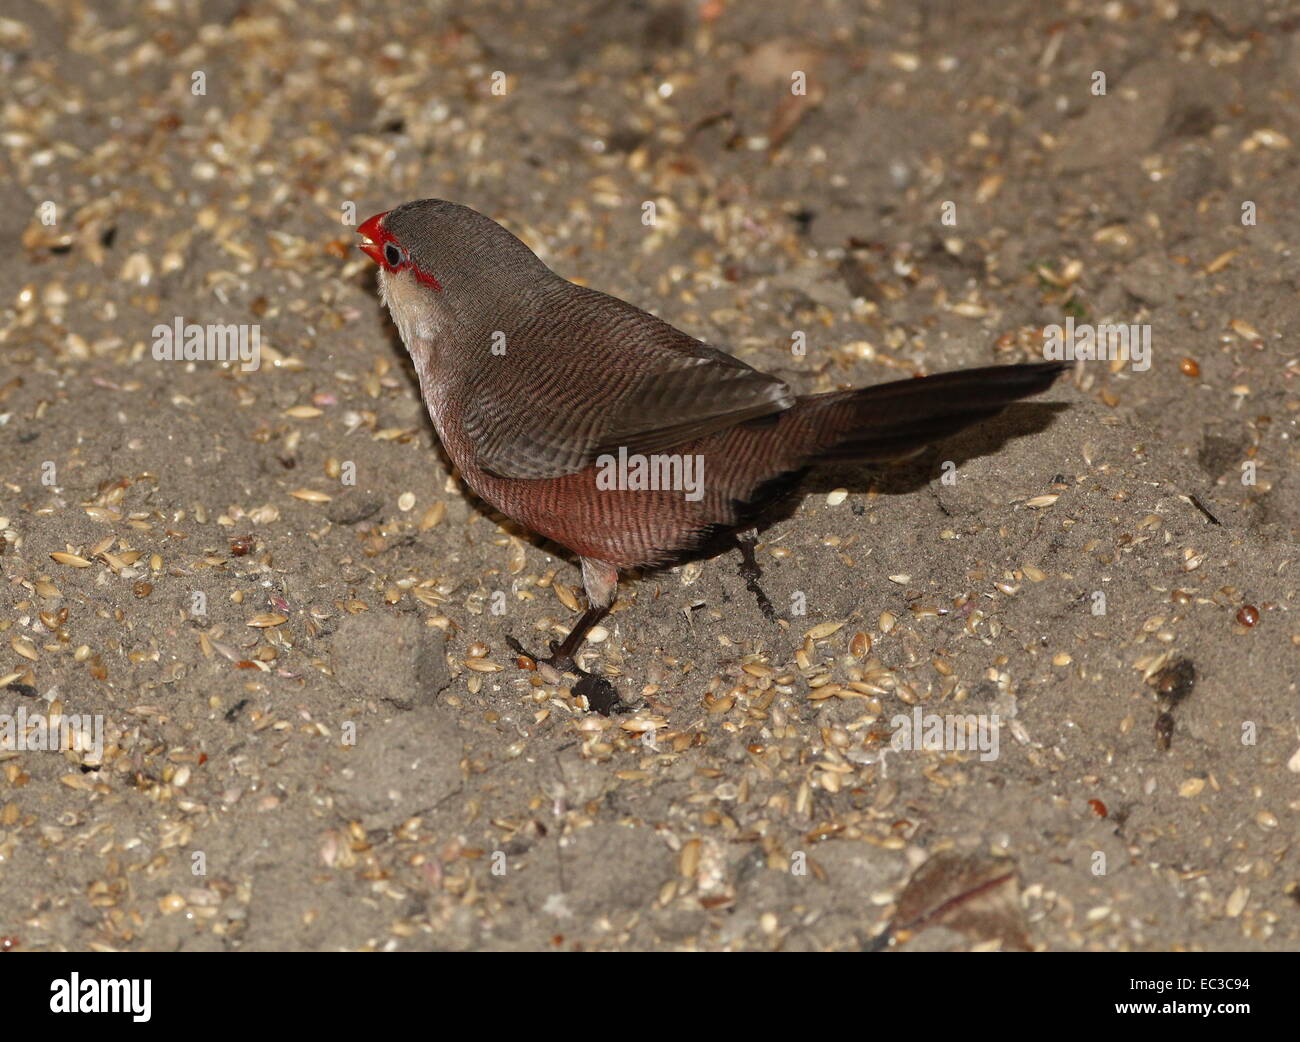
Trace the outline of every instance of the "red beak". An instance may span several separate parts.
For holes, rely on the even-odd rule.
[[[382,263],[382,246],[387,237],[380,226],[381,219],[386,216],[387,210],[370,218],[364,222],[357,228],[357,233],[365,240],[357,246],[377,263]]]

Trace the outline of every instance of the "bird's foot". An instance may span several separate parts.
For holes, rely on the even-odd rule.
[[[581,669],[562,643],[553,641],[549,644],[550,656],[542,657],[530,653],[513,636],[506,636],[506,644],[518,655],[531,661],[542,676],[550,683],[559,684],[563,674],[576,674],[579,678],[573,689],[574,693],[585,697],[589,708],[605,716],[615,712],[627,711],[630,707],[623,703],[617,691],[609,680]]]
[[[549,642],[549,655],[541,656],[526,650],[515,637],[507,635],[505,639],[507,644],[517,655],[530,660],[539,668],[547,667],[556,674],[573,673],[585,675],[585,671],[578,667],[571,655],[565,650],[560,642],[554,641]]]

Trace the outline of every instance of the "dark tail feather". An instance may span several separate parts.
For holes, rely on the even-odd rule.
[[[813,428],[812,449],[806,461],[837,460],[882,461],[906,457],[926,446],[998,413],[1011,402],[1046,391],[1070,364],[1061,362],[998,366],[962,370],[801,399],[799,407],[807,411],[802,418]]]

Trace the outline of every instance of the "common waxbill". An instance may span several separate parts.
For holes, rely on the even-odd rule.
[[[761,372],[618,298],[572,283],[550,270],[526,245],[495,221],[463,205],[428,198],[407,203],[360,224],[361,249],[378,263],[380,291],[414,364],[424,401],[442,443],[470,489],[500,512],[578,555],[590,607],[562,643],[551,645],[551,662],[568,669],[587,631],[613,604],[620,570],[662,566],[701,550],[719,535],[745,528],[816,463],[834,460],[882,461],[905,457],[1050,386],[1066,365],[1047,363],[969,369],[821,395],[797,396],[783,380]],[[692,478],[690,488],[652,476]]]

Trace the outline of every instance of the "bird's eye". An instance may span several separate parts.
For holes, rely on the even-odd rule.
[[[398,268],[404,264],[408,259],[406,251],[391,241],[384,246],[384,257],[387,264],[393,268]]]

